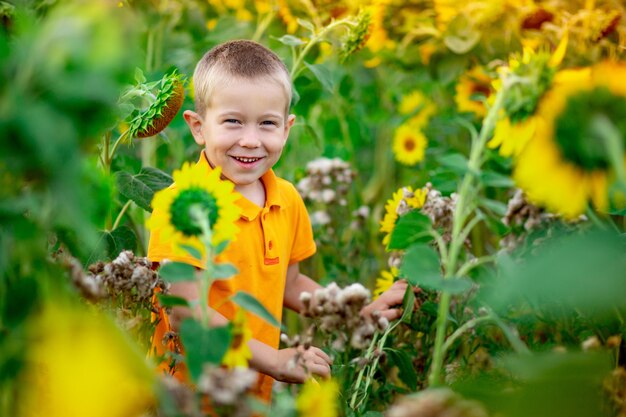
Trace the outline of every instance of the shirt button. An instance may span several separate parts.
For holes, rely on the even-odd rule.
[[[268,246],[270,250],[273,248],[273,241],[269,241],[269,242]]]

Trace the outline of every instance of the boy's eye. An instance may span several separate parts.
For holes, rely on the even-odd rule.
[[[269,125],[278,126],[278,123],[274,121],[267,120],[262,122],[262,125]]]
[[[240,123],[239,120],[235,119],[225,119],[224,122],[227,123],[231,123],[238,124]]]

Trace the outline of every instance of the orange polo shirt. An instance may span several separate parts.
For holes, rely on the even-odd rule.
[[[260,207],[243,197],[236,201],[243,211],[236,224],[239,229],[237,237],[218,258],[218,262],[230,262],[239,270],[238,274],[230,279],[217,281],[212,286],[208,299],[209,305],[230,320],[234,317],[235,305],[227,299],[239,291],[244,291],[252,295],[264,305],[266,309],[280,321],[282,316],[287,267],[303,260],[314,254],[316,250],[311,224],[303,201],[294,186],[289,182],[278,177],[270,170],[260,178],[266,191],[265,207]],[[198,261],[190,256],[175,255],[170,242],[160,240],[159,230],[155,230],[151,234],[148,249],[148,258],[155,263],[167,259],[172,261],[185,262],[201,268]],[[279,346],[280,330],[254,314],[248,314],[248,321],[254,338],[274,348]],[[166,315],[161,309],[159,322],[153,338],[153,351],[158,355],[164,353],[165,348],[161,342],[165,333],[170,330]],[[270,401],[273,379],[266,375],[260,375],[258,388],[259,396]],[[203,151],[197,164],[209,171],[212,169]]]

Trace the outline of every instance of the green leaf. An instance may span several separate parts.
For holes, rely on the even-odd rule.
[[[403,313],[400,320],[405,323],[410,324],[415,302],[415,295],[413,286],[409,285],[406,290],[404,295],[402,304],[403,308]]]
[[[507,205],[499,201],[486,198],[482,197],[484,198],[479,198],[479,204],[484,207],[491,211],[495,214],[501,217],[505,216],[507,209]]]
[[[234,302],[248,311],[255,314],[274,326],[280,328],[281,326],[280,322],[255,298],[251,295],[247,293],[242,291],[238,291],[235,295],[229,298]]]
[[[115,259],[122,251],[126,250],[135,251],[137,246],[137,239],[133,230],[126,226],[121,226],[112,231],[104,231],[100,233],[100,238],[94,250],[89,257],[87,261],[88,264],[105,259]]]
[[[484,185],[488,187],[505,188],[510,188],[514,186],[514,181],[508,176],[504,175],[491,171],[483,171],[480,176],[480,180]]]
[[[405,351],[390,348],[386,348],[385,351],[392,362],[398,367],[399,373],[398,375],[401,381],[413,391],[417,390],[417,381],[418,377],[413,365],[411,358]]]
[[[284,35],[281,37],[276,39],[280,42],[286,45],[291,46],[298,46],[303,45],[307,42],[305,42],[301,39],[295,36],[291,35]]]
[[[311,21],[299,18],[297,18],[297,20],[298,24],[313,33],[315,32],[315,29],[313,24]]]
[[[454,172],[458,174],[465,174],[468,170],[468,162],[467,158],[463,155],[458,153],[455,153],[442,156],[438,160],[440,164],[448,168]]]
[[[138,84],[141,84],[146,82],[146,79],[144,75],[142,70],[140,68],[136,67],[134,76],[135,80]]]
[[[158,293],[157,297],[159,301],[159,305],[162,307],[168,307],[181,306],[190,307],[189,302],[185,299],[181,297]]]
[[[202,259],[202,253],[196,248],[192,246],[183,244],[179,244],[178,246],[184,250],[190,255],[197,260],[201,261]]]
[[[404,249],[416,242],[428,242],[433,239],[430,235],[431,227],[431,223],[429,218],[418,210],[412,210],[399,218],[390,238],[389,249],[399,250]]]
[[[417,243],[409,247],[403,259],[401,267],[401,275],[405,277],[413,285],[418,285],[424,280],[426,276],[440,276],[440,264],[439,257],[435,250],[429,245],[421,243]]]
[[[115,174],[116,178],[117,187],[121,195],[133,201],[140,207],[147,211],[152,212],[151,203],[155,192],[167,187],[172,184],[173,180],[171,176],[157,169],[149,167],[145,167],[137,174],[133,175],[124,171],[120,171]]]
[[[186,363],[193,381],[196,382],[203,371],[204,364],[209,363],[219,365],[228,349],[230,345],[232,338],[231,330],[229,325],[205,329],[197,320],[191,319],[187,319],[182,322],[180,330],[181,341],[185,347],[186,357]]]
[[[591,230],[584,233],[565,235],[555,233],[554,237],[546,240],[521,259],[514,261],[504,256],[498,257],[499,278],[490,284],[486,283],[482,285],[481,296],[486,303],[496,309],[507,309],[513,306],[528,305],[532,308],[552,313],[558,317],[578,317],[583,314],[600,319],[606,314],[613,314],[615,310],[626,308],[626,240],[623,235],[610,231]]]
[[[333,79],[331,71],[326,67],[322,65],[316,64],[310,64],[304,61],[304,65],[315,75],[322,85],[328,92],[333,93],[335,89],[335,83]]]
[[[229,263],[222,263],[218,264],[215,264],[213,271],[212,278],[217,279],[226,279],[231,277],[237,274],[238,272],[237,268],[233,265]]]
[[[191,265],[185,263],[177,262],[170,262],[161,266],[158,271],[161,278],[171,283],[189,281],[195,281],[195,267]]]
[[[219,255],[220,254],[227,248],[230,241],[226,240],[221,242],[215,247],[214,251],[215,255]]]

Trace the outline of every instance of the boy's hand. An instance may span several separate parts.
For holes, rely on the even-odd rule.
[[[398,280],[386,291],[375,300],[361,310],[361,315],[370,315],[375,311],[379,311],[381,316],[391,321],[401,317],[402,313],[401,307],[408,284],[406,280]],[[413,291],[418,292],[421,291],[417,286]]]
[[[330,367],[332,361],[328,355],[320,349],[312,346],[307,349],[301,346],[296,348],[287,348],[278,350],[278,358],[276,367],[272,377],[277,380],[289,383],[303,383],[312,375],[317,375],[326,378],[330,377]]]

